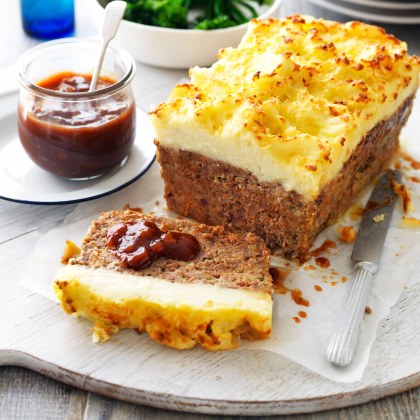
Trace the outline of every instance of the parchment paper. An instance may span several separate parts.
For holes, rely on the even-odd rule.
[[[265,350],[280,354],[329,379],[340,382],[353,382],[361,379],[366,366],[379,322],[385,318],[403,290],[420,281],[420,276],[413,276],[416,264],[420,259],[420,229],[408,229],[399,227],[403,213],[402,206],[399,202],[395,210],[383,253],[380,268],[375,277],[368,304],[373,313],[365,315],[362,325],[358,349],[354,361],[347,368],[335,368],[325,360],[325,350],[336,320],[342,309],[346,291],[350,283],[353,269],[350,258],[353,245],[340,242],[337,232],[338,226],[354,226],[357,231],[360,220],[353,220],[347,215],[319,235],[314,247],[319,246],[326,238],[335,241],[338,248],[325,255],[331,263],[330,268],[312,270],[307,268],[315,264],[313,259],[304,265],[291,271],[285,282],[286,287],[293,289],[298,288],[310,303],[308,307],[297,305],[291,297],[290,293],[274,296],[272,338],[249,343],[243,340],[241,348]],[[107,197],[81,204],[70,214],[62,225],[50,231],[39,239],[25,266],[22,284],[32,290],[54,300],[52,285],[56,271],[62,267],[60,260],[66,238],[80,244],[91,222],[102,211],[121,209],[128,204],[132,207],[141,207],[144,212],[152,211],[174,217],[175,215],[165,211],[165,203],[162,197],[163,185],[160,178],[158,165],[156,162],[146,175],[130,186]],[[420,101],[417,100],[408,124],[401,136],[402,143],[413,157],[420,160],[419,136],[416,132],[416,122],[420,120]],[[420,176],[420,172],[408,168],[408,163],[403,161],[404,179],[412,194],[415,213],[409,216],[420,218],[420,184],[407,181],[409,176]],[[359,200],[358,204],[364,206],[371,192],[370,187]],[[272,261],[282,266],[285,262],[279,258]],[[306,318],[298,315],[300,311],[306,312]],[[314,285],[320,286],[323,291],[316,291]],[[349,279],[343,283],[343,277]],[[294,317],[300,319],[298,324]]]

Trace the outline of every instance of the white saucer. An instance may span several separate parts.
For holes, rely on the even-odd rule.
[[[17,105],[17,94],[13,94],[0,97],[0,198],[12,201],[31,204],[66,204],[90,200],[110,194],[127,186],[139,178],[146,172],[153,162],[155,157],[155,150],[153,129],[147,115],[137,107],[137,134],[133,148],[125,165],[121,168],[98,178],[86,181],[69,181],[48,173],[37,166],[30,159],[22,147],[18,136],[16,115]]]

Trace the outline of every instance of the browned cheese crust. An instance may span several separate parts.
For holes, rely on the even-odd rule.
[[[83,241],[81,255],[70,260],[69,264],[84,265],[93,268],[103,268],[143,276],[151,276],[177,283],[203,283],[228,288],[237,288],[272,293],[272,281],[269,271],[269,252],[262,240],[253,234],[249,233],[244,235],[227,232],[222,226],[209,226],[184,220],[175,220],[153,215],[147,215],[131,210],[102,213],[98,220],[93,222]],[[139,270],[121,267],[119,259],[107,248],[107,228],[118,222],[126,222],[138,219],[153,221],[163,231],[175,231],[195,235],[202,249],[193,261],[183,261],[161,258],[156,261],[149,267]]]
[[[281,184],[269,182],[260,182],[249,172],[225,163],[211,159],[196,153],[164,147],[156,141],[158,149],[157,155],[165,185],[165,196],[169,209],[181,215],[212,225],[222,225],[234,231],[253,232],[264,240],[268,247],[277,254],[292,259],[304,260],[318,233],[347,209],[357,194],[366,186],[370,184],[387,165],[398,148],[400,131],[411,111],[413,97],[409,97],[391,117],[377,125],[366,135],[346,161],[339,175],[325,186],[319,196],[314,201],[308,201],[300,194],[294,191],[286,191]]]

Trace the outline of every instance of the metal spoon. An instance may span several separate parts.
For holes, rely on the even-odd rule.
[[[115,36],[117,32],[120,22],[122,19],[125,11],[126,5],[126,1],[112,1],[108,3],[105,9],[105,14],[102,26],[102,39],[100,52],[92,78],[91,84],[88,92],[94,91],[96,88],[106,50],[109,43]]]

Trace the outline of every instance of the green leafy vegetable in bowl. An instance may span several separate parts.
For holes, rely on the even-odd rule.
[[[239,25],[248,22],[249,20],[258,16],[256,5],[262,6],[271,4],[273,0],[127,0],[127,6],[124,18],[130,21],[147,25],[183,29],[199,29],[204,30],[224,28]]]

